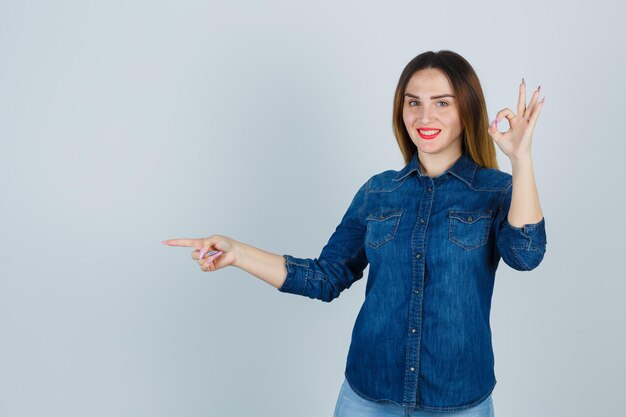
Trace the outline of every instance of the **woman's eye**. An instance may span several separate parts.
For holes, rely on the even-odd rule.
[[[413,107],[418,106],[421,104],[417,101],[413,100],[408,102],[408,105]],[[449,106],[449,103],[444,101],[440,101],[436,103],[436,105],[440,105],[440,107],[445,107]]]

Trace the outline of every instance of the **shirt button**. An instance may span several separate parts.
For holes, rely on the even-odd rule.
[[[420,223],[423,223],[421,224],[425,223],[425,219],[421,218],[420,219]]]
[[[428,192],[432,192],[432,188],[430,187],[427,188]]]
[[[421,254],[419,252],[417,255],[416,253],[416,258],[419,259],[421,258]]]
[[[472,222],[470,221],[472,221],[472,217],[468,217],[467,220],[468,221]]]
[[[415,294],[419,294],[419,290],[417,288],[415,291]]]
[[[410,367],[410,371],[413,371],[411,372],[415,371],[415,368],[414,367]]]
[[[412,329],[411,332],[414,333],[416,332],[416,329]]]

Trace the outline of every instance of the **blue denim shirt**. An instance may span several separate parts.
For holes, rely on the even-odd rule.
[[[532,270],[542,261],[546,248],[545,220],[519,227],[512,226],[507,219],[512,193],[512,176],[497,169],[484,169],[464,153],[445,173],[433,178],[421,174],[416,154],[401,171],[388,170],[373,176],[358,190],[347,211],[318,258],[298,258],[284,254],[288,276],[279,291],[330,302],[363,276],[364,269],[370,264],[364,301],[355,321],[344,375],[354,391],[364,398],[375,401],[390,401],[403,406],[433,411],[449,411],[465,409],[476,405],[490,395],[496,384],[490,324],[490,312],[495,273],[501,257],[511,268],[522,271]]]

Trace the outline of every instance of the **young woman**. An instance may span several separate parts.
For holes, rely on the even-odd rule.
[[[363,276],[364,267],[370,265],[364,301],[353,328],[344,381],[335,407],[335,416],[494,416],[491,394],[496,384],[489,318],[495,274],[501,257],[514,270],[532,270],[542,261],[546,248],[545,224],[535,183],[531,155],[531,137],[543,104],[537,88],[526,106],[526,86],[522,78],[516,114],[505,107],[489,125],[483,92],[475,71],[463,57],[451,51],[425,52],[410,61],[401,74],[395,93],[393,115],[394,134],[406,164],[400,171],[388,170],[371,176],[357,192],[342,219],[318,258],[299,258],[271,253],[218,234],[202,239],[177,239],[162,242],[169,245],[195,247],[192,256],[204,271],[214,271],[233,264],[282,291],[330,302]],[[494,142],[511,161],[512,175],[498,170]],[[510,130],[501,133],[497,126],[506,117]],[[216,251],[208,258],[208,250]]]

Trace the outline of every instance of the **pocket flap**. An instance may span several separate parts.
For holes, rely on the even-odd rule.
[[[382,208],[376,210],[372,212],[368,215],[366,220],[384,221],[392,217],[401,216],[403,209],[388,209]]]
[[[483,210],[465,211],[459,211],[457,210],[449,211],[449,217],[459,220],[464,223],[471,224],[477,221],[482,218],[491,218],[494,210],[481,209]]]

